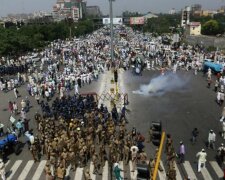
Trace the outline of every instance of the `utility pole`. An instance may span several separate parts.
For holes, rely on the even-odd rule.
[[[110,14],[110,29],[111,43],[111,63],[114,63],[114,43],[113,45],[114,40],[113,27],[113,9],[112,2],[116,0],[109,0],[109,4]]]

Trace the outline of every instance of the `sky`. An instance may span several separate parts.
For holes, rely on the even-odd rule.
[[[129,11],[133,11],[143,13],[151,12],[156,13],[161,13],[159,12],[167,13],[170,9],[174,8],[177,10],[179,10],[187,5],[190,5],[198,3],[202,5],[204,9],[216,9],[223,5],[225,5],[225,0],[115,0],[115,2],[113,2],[114,14],[115,15],[119,15],[124,11],[128,10]],[[52,10],[52,6],[55,4],[56,0],[0,0],[0,16],[6,16],[7,14],[14,13],[12,14],[19,13],[30,13],[36,11],[40,11],[40,10],[49,12]],[[109,0],[85,0],[87,1],[87,5],[98,5],[103,13],[104,14],[109,14]]]

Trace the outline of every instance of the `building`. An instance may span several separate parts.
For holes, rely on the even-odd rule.
[[[101,11],[100,10],[99,6],[87,6],[86,9],[87,16],[97,17],[101,17],[102,15]]]
[[[72,18],[75,22],[76,21],[83,18],[86,14],[86,2],[82,0],[57,0],[56,4],[53,7],[53,15],[55,20],[58,21],[68,18]]]
[[[191,22],[187,24],[185,30],[185,34],[188,35],[192,35],[196,36],[197,35],[201,35],[201,23],[199,22]]]
[[[188,23],[189,25],[190,20],[190,16],[191,8],[188,6],[187,6],[183,9],[182,10],[181,16],[182,14],[181,21],[181,27],[184,27],[185,28]]]
[[[175,8],[172,8],[169,12],[170,15],[176,14],[176,12]]]
[[[199,4],[195,4],[191,6],[191,11],[193,15],[195,12],[196,11],[201,11],[202,10],[202,6]]]

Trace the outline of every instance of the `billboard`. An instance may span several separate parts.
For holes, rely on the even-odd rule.
[[[130,25],[140,25],[144,24],[144,17],[130,17]]]
[[[118,25],[122,25],[123,23],[123,22],[122,18],[113,18],[113,24]],[[110,24],[110,18],[103,18],[103,24],[106,25]]]

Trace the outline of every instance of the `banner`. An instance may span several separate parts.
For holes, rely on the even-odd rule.
[[[122,25],[123,23],[123,22],[122,18],[113,18],[113,24],[118,25]],[[105,25],[109,25],[110,23],[110,18],[103,18],[103,24]]]
[[[140,25],[144,24],[144,17],[131,17],[130,20],[130,25]]]
[[[12,116],[10,116],[10,121],[11,123],[15,123],[16,119]]]

